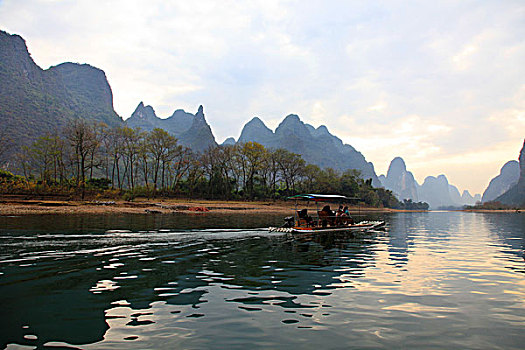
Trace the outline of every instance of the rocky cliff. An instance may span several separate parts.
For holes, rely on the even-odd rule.
[[[464,190],[461,196],[461,203],[464,205],[474,205],[478,202],[481,201],[481,197],[478,193],[474,196],[472,196],[468,190]]]
[[[179,142],[197,152],[201,152],[211,147],[217,146],[215,139],[210,126],[206,121],[202,104],[198,110],[194,117],[194,119],[189,129],[181,134],[179,138]]]
[[[214,136],[208,123],[206,122],[203,108],[201,105],[196,114],[192,114],[180,109],[176,110],[171,116],[165,119],[159,118],[151,106],[145,106],[141,101],[129,119],[125,120],[128,126],[134,128],[139,128],[146,131],[150,131],[156,128],[163,129],[177,138],[179,143],[196,151],[201,152],[210,147],[217,145]]]
[[[374,186],[381,186],[374,169],[372,163],[367,162],[363,155],[351,146],[342,142],[343,141],[331,134],[325,126],[321,126],[316,128],[301,121],[298,116],[293,114],[287,116],[279,125],[274,132],[267,127],[260,119],[256,117],[251,120],[244,126],[238,141],[241,144],[247,142],[257,142],[268,148],[276,149],[283,148],[295,153],[300,154],[307,163],[314,164],[322,168],[330,167],[339,170],[356,169],[361,171],[362,177],[366,179],[372,178]]]
[[[437,209],[440,207],[460,207],[466,205],[472,205],[481,200],[481,196],[477,193],[474,197],[466,190],[461,194],[456,186],[449,184],[448,180],[444,174],[437,177],[430,176],[425,179],[424,183],[420,186],[415,179],[412,173],[407,170],[404,160],[399,157],[395,157],[391,162],[386,176],[382,175],[379,178],[385,188],[391,190],[400,200],[407,199],[414,201],[423,201],[428,203],[432,209]]]
[[[257,117],[253,117],[249,122],[245,124],[243,128],[240,136],[237,143],[242,144],[248,142],[256,142],[261,144],[266,147],[274,147],[276,143],[276,139],[275,135],[272,130],[267,127],[262,120]]]
[[[432,209],[436,209],[440,207],[446,206],[450,206],[454,204],[450,195],[450,187],[447,179],[445,175],[439,175],[438,177],[430,176],[427,177],[419,189],[419,199],[429,204]]]
[[[520,176],[518,182],[513,186],[506,192],[500,196],[496,198],[496,200],[508,205],[518,206],[521,207],[525,207],[525,139],[524,143],[519,155]]]
[[[462,197],[457,187],[451,184],[449,184],[449,193],[451,201],[451,205],[454,206],[461,206],[465,203],[462,202]]]
[[[405,162],[402,158],[396,157],[391,162],[386,177],[381,175],[380,180],[385,188],[390,190],[401,200],[406,199],[410,199],[415,202],[418,202],[417,184],[412,173],[407,171]]]
[[[82,119],[95,122],[102,122],[110,126],[122,125],[122,120],[113,109],[113,97],[111,89],[103,71],[87,64],[65,63],[44,70],[37,65],[30,56],[25,41],[19,36],[0,31],[0,128],[7,131],[17,147],[28,144],[38,137],[52,132],[59,131],[70,121],[77,119]]]
[[[513,160],[506,163],[500,170],[500,174],[492,179],[489,184],[487,188],[484,192],[482,198],[482,202],[492,201],[507,191],[517,183],[519,179],[520,175],[520,165],[517,161]]]
[[[136,109],[126,121],[127,125],[133,128],[140,128],[146,131],[150,131],[156,128],[163,129],[169,133],[178,137],[182,134],[190,129],[196,116],[181,109],[175,110],[171,116],[164,119],[157,116],[152,106],[145,106],[143,102],[140,102]]]

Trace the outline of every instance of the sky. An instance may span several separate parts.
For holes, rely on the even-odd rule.
[[[429,175],[445,174],[451,184],[481,194],[506,161],[517,159],[525,137],[525,1],[461,1],[234,1],[34,0],[0,0],[0,29],[23,37],[35,62],[44,69],[63,62],[87,63],[104,70],[113,91],[115,111],[126,120],[141,101],[152,106],[159,117],[168,117],[179,107],[194,114],[202,103],[209,124],[219,142],[230,136],[238,138],[244,124],[256,115],[273,130],[287,114],[298,114],[303,121],[317,127],[325,124],[331,132],[355,148],[374,164],[377,174],[385,174],[392,158],[401,156],[420,184]]]

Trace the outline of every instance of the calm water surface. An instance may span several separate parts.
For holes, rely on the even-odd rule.
[[[281,216],[264,217],[252,215],[182,215],[58,216],[0,217],[0,348],[19,348],[51,347],[107,349],[136,348],[170,349],[176,348],[356,348],[523,349],[525,342],[525,215],[448,212],[400,213],[380,216],[388,221],[388,230],[364,235],[323,235],[292,238],[286,235],[268,232],[260,227],[280,224]]]

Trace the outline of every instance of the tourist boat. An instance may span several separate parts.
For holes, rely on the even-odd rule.
[[[280,227],[270,227],[267,229],[271,232],[300,233],[321,233],[325,232],[330,233],[342,232],[365,231],[381,228],[385,225],[385,221],[369,221],[353,222],[352,218],[341,213],[331,211],[319,210],[319,202],[340,203],[347,203],[358,198],[353,198],[339,195],[302,194],[287,198],[295,200],[295,211],[293,216],[286,217],[284,225]],[[304,208],[299,211],[297,204],[299,200],[316,203],[316,215],[312,217],[308,213],[308,208]]]

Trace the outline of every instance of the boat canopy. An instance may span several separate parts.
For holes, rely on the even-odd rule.
[[[301,195],[297,195],[289,197],[286,199],[303,200],[308,200],[318,202],[323,201],[327,201],[338,202],[356,199],[360,199],[356,197],[348,197],[341,195],[334,195],[312,194],[299,194]]]

